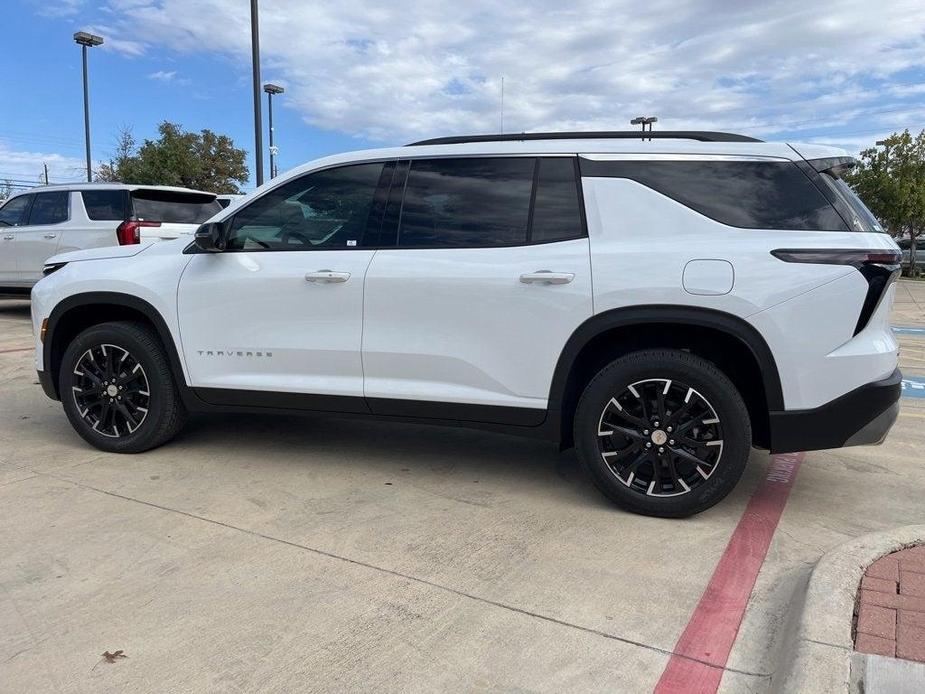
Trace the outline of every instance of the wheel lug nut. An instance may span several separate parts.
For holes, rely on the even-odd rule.
[[[664,449],[663,447],[659,447],[659,453],[664,453]]]
[[[672,433],[672,427],[668,426],[670,427],[667,427],[666,431],[670,433],[671,431]]]
[[[651,448],[652,445],[651,442],[647,442],[649,443],[646,443],[646,448]]]
[[[649,435],[649,433],[650,433],[648,429],[645,429],[643,432],[644,435]]]
[[[672,446],[676,443],[675,442],[672,438],[670,441],[669,439],[669,445]]]

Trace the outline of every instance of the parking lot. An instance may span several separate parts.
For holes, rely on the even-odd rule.
[[[0,302],[0,691],[203,691],[384,690],[651,691],[661,676],[755,490],[766,477],[772,456],[754,450],[743,481],[723,503],[700,515],[680,522],[629,515],[605,501],[580,471],[573,453],[535,441],[466,430],[355,421],[333,417],[199,417],[173,443],[137,457],[99,453],[76,435],[60,410],[35,384],[28,302]],[[925,402],[910,379],[900,418],[884,446],[807,453],[787,501],[723,673],[721,692],[768,691],[779,660],[791,597],[822,554],[850,538],[881,529],[925,522]],[[904,375],[925,380],[925,323],[925,282],[901,282],[897,291],[893,325],[914,329],[900,334]]]

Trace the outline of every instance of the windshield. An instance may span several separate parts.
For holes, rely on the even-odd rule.
[[[885,233],[885,231],[878,221],[855,192],[838,174],[838,168],[823,171],[821,177],[843,204],[838,206],[840,212],[849,216],[848,221],[854,231]]]
[[[214,195],[202,193],[190,193],[170,191],[140,189],[132,192],[133,215],[136,220],[169,223],[201,224],[222,209]]]

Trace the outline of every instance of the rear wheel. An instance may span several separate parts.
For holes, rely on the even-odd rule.
[[[590,382],[581,396],[573,423],[577,454],[598,488],[612,500],[632,512],[665,517],[680,517],[695,514],[717,503],[732,490],[744,470],[751,444],[750,422],[746,406],[732,382],[713,363],[689,353],[673,350],[647,350],[626,355],[606,366]]]
[[[64,410],[73,427],[85,440],[104,451],[127,453],[141,452],[160,445],[174,437],[184,423],[186,414],[173,379],[165,351],[153,329],[141,323],[112,322],[94,326],[80,333],[68,347],[62,361],[59,383]]]

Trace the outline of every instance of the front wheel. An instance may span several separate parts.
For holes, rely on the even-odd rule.
[[[77,433],[94,446],[108,452],[137,453],[160,445],[174,437],[184,423],[186,414],[173,379],[165,350],[153,329],[143,323],[111,322],[91,327],[79,334],[68,347],[62,360],[59,383],[63,407],[68,418]]]
[[[579,401],[574,421],[574,437],[578,456],[598,488],[618,505],[636,513],[664,517],[681,517],[698,513],[716,504],[734,488],[744,470],[751,445],[751,429],[747,408],[735,386],[714,364],[695,355],[677,350],[644,350],[621,357],[602,369],[589,383]]]

